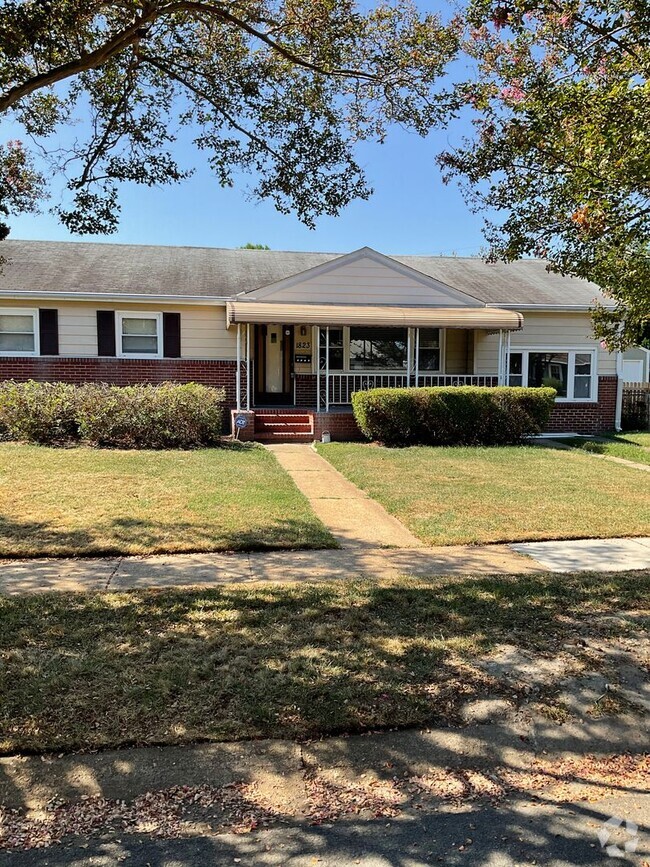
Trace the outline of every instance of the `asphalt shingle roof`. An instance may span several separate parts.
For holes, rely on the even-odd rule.
[[[249,250],[98,243],[7,240],[0,244],[0,254],[8,260],[0,274],[0,291],[61,292],[194,296],[217,298],[230,296],[271,284],[336,258],[344,254]],[[487,264],[480,259],[452,257],[392,256],[396,260],[490,304],[592,305],[594,298],[603,298],[595,284],[550,273],[542,260],[526,260],[510,264]]]

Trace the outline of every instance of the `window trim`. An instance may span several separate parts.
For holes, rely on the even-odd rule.
[[[133,359],[160,359],[164,357],[162,321],[162,312],[158,311],[133,311],[116,311],[115,317],[116,337],[116,353],[117,357]],[[129,319],[154,319],[156,323],[157,349],[157,353],[136,353],[124,352],[122,341],[123,337],[122,324],[124,318]]]
[[[33,351],[8,351],[0,350],[0,357],[34,357],[40,355],[40,337],[39,312],[37,308],[28,308],[0,307],[0,315],[32,316],[33,326],[34,347]]]
[[[439,347],[440,369],[436,370],[425,370],[419,367],[419,360],[417,357],[416,336],[414,332],[412,342],[413,358],[413,369],[418,371],[419,375],[429,375],[433,376],[446,375],[447,348],[446,346],[447,328],[435,326],[439,332]],[[421,326],[420,331],[429,330]]]
[[[558,346],[552,347],[544,345],[528,347],[511,346],[508,353],[507,383],[510,383],[510,357],[515,354],[522,354],[522,386],[528,387],[529,353],[566,353],[568,356],[567,397],[556,396],[555,403],[582,403],[589,404],[598,402],[598,351],[592,346],[573,346],[569,348],[565,346]],[[592,360],[591,367],[591,394],[589,398],[574,397],[575,379],[575,358],[577,354],[589,354]]]

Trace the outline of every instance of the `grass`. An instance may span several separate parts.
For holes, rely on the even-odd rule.
[[[0,598],[0,749],[4,752],[103,748],[131,743],[159,744],[269,737],[307,737],[388,727],[457,722],[461,704],[488,694],[523,700],[522,688],[490,678],[477,662],[499,642],[543,654],[557,654],[570,641],[577,656],[589,652],[574,636],[636,635],[648,613],[650,571],[623,574],[490,576],[331,583],[316,585],[97,593],[49,593]],[[628,619],[610,616],[621,611],[638,612]],[[553,714],[553,686],[544,700]],[[603,661],[586,660],[589,671]]]
[[[645,447],[643,439],[646,435],[650,443],[650,435],[638,434],[627,435],[621,434],[596,439],[582,438],[558,438],[558,441],[589,453],[618,457],[636,463],[650,465],[650,448]]]
[[[0,448],[0,556],[11,557],[128,554],[278,548],[316,548],[336,546],[332,537],[313,513],[307,501],[271,454],[258,446],[188,451],[124,451],[83,448],[61,449],[3,443]]]
[[[637,432],[626,432],[617,436],[617,439],[627,442],[634,443],[645,448],[650,448],[650,432],[644,432],[641,431]]]
[[[359,444],[318,445],[319,452],[347,477],[377,500],[421,539],[431,545],[485,543],[562,538],[633,536],[650,534],[650,476],[635,469],[594,459],[580,453],[528,446],[494,448],[478,447],[418,447],[395,449]]]

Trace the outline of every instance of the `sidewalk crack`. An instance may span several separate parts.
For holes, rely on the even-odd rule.
[[[118,557],[115,566],[111,571],[106,582],[104,589],[105,591],[108,590],[111,584],[123,561],[124,557]]]

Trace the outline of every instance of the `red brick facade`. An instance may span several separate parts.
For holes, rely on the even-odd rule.
[[[234,406],[236,402],[235,389],[236,363],[232,361],[177,359],[132,359],[97,357],[0,357],[0,380],[6,379],[67,382],[76,384],[88,382],[104,382],[116,385],[131,385],[141,383],[157,383],[167,381],[182,382],[197,382],[205,385],[225,388],[228,404]],[[245,388],[245,375],[242,382]]]
[[[583,434],[594,434],[614,430],[615,426],[617,386],[618,379],[616,376],[600,376],[598,383],[598,403],[556,403],[547,428],[548,432],[571,432]]]
[[[228,407],[236,406],[235,380],[237,364],[233,361],[177,359],[134,359],[82,357],[1,357],[0,362],[0,379],[59,381],[74,383],[99,382],[121,385],[169,381],[182,382],[198,382],[206,385],[225,388]],[[615,429],[617,376],[600,376],[597,403],[556,403],[547,428],[548,432],[570,432],[593,434]],[[314,437],[320,439],[323,431],[329,431],[332,439],[357,439],[361,436],[351,411],[337,408],[328,413],[314,413]],[[296,380],[296,401],[298,407],[316,407],[316,375],[297,375]],[[245,392],[245,374],[242,378],[242,396]]]

